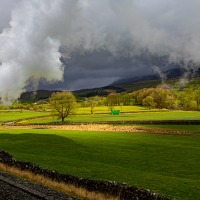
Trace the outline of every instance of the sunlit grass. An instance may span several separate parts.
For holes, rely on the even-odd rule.
[[[146,111],[148,110],[144,107],[140,106],[116,106],[112,109],[116,110],[120,110],[120,112],[124,112],[128,113],[142,111]],[[111,112],[108,106],[98,106],[93,108],[95,109],[93,110],[94,114],[110,114]],[[82,107],[78,108],[78,109],[76,113],[79,114],[91,114],[91,108],[89,107]],[[156,110],[158,109],[153,109]]]
[[[0,130],[0,148],[10,152],[19,160],[30,161],[47,168],[74,175],[84,177],[95,179],[103,179],[121,182],[125,182],[129,184],[139,186],[173,197],[178,197],[181,199],[198,199],[200,195],[199,187],[200,183],[200,175],[199,171],[200,161],[200,136],[194,136],[160,135],[149,134],[125,133],[92,132],[82,131],[67,131],[45,130]]]
[[[76,115],[70,116],[64,120],[67,122],[99,122],[118,121],[131,121],[156,120],[200,120],[200,112],[190,111],[171,111],[169,112],[142,112],[127,114],[123,113],[118,115],[105,114],[91,115]],[[44,123],[57,122],[61,121],[54,116],[54,117],[50,117],[39,119],[34,119],[21,122],[23,123]]]
[[[28,118],[35,117],[46,116],[51,114],[48,112],[43,112],[27,111],[1,111],[0,114],[0,122],[12,121],[17,120]]]

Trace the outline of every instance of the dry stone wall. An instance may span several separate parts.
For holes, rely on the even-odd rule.
[[[169,200],[169,198],[168,198],[145,189],[132,186],[125,184],[109,181],[100,181],[83,178],[78,177],[66,174],[61,174],[56,171],[49,170],[42,167],[29,162],[26,162],[18,161],[9,153],[4,151],[0,151],[0,162],[5,164],[9,166],[15,167],[21,170],[26,170],[34,173],[37,174],[43,175],[43,176],[59,182],[63,182],[67,184],[71,184],[77,187],[80,187],[93,192],[99,192],[104,194],[108,194],[114,196],[118,196],[122,200]]]

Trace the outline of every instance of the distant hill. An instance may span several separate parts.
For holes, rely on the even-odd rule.
[[[123,79],[118,80],[109,85],[113,86],[118,87],[126,91],[126,92],[130,92],[138,90],[145,88],[155,87],[161,84],[163,81],[167,83],[167,84],[171,84],[173,85],[177,82],[178,82],[181,77],[183,77],[186,72],[187,71],[181,68],[175,68],[166,71],[162,73],[162,75],[164,78],[162,81],[159,75],[151,75],[135,77]],[[199,83],[200,85],[200,71],[199,69],[196,73],[194,78],[193,78],[190,76],[186,77],[190,80],[190,83],[189,84],[191,85],[195,83]]]
[[[22,93],[21,98],[20,96],[20,101],[25,102],[36,102],[36,101],[48,99],[51,95],[52,93],[57,92],[59,91],[42,90],[37,90],[39,91],[30,91]]]
[[[94,96],[106,96],[110,93],[114,93],[129,92],[136,91],[140,89],[146,88],[155,87],[161,84],[163,82],[162,81],[158,75],[150,75],[146,76],[142,76],[129,78],[125,79],[121,79],[114,82],[108,86],[98,88],[86,89],[78,90],[73,92],[77,98],[89,97]],[[38,90],[37,92],[33,92],[33,91],[26,92],[21,95],[20,100],[23,102],[35,102],[39,100],[42,100],[47,99],[50,97],[52,93],[56,92],[58,91],[44,90]],[[173,84],[177,82],[180,77],[182,77],[185,72],[183,69],[177,68],[176,69],[172,69],[165,72],[164,72],[166,79],[166,83]],[[196,73],[196,77],[191,80],[189,84],[189,85],[193,85],[196,84],[200,85],[200,70]]]
[[[74,91],[74,94],[77,96],[81,97],[85,97],[98,96],[96,95],[101,96],[107,96],[108,94],[113,92],[118,93],[125,92],[126,90],[120,87],[114,86],[115,85],[111,86],[112,85],[108,86],[102,87],[101,88],[85,89]]]
[[[154,74],[152,75],[140,76],[127,78],[123,79],[120,79],[116,81],[109,85],[111,85],[116,86],[117,85],[133,83],[140,82],[150,81],[159,80],[161,79],[159,75],[158,74]],[[176,69],[171,69],[166,71],[162,73],[163,77],[164,75],[166,79],[178,78],[182,76],[185,72],[185,70],[180,68],[174,68]]]
[[[113,92],[118,93],[125,92],[126,90],[122,88],[113,86],[107,86],[105,87],[89,89],[85,89],[74,91],[73,90],[74,95],[78,98],[88,97],[95,96],[107,96],[108,94]],[[57,90],[58,91],[44,90],[39,90],[35,91],[30,91],[26,92],[21,95],[20,100],[22,102],[35,102],[41,100],[48,99],[51,95],[51,94],[55,92],[60,92]]]

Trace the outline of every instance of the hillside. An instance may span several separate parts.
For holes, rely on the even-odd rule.
[[[151,75],[141,76],[131,77],[123,79],[120,79],[112,83],[111,85],[130,84],[129,83],[143,82],[148,81],[159,80],[160,78],[161,77],[157,74],[153,74]],[[164,72],[159,72],[161,73],[163,77],[166,77],[163,79],[175,79],[180,77],[183,76],[183,75],[186,71],[184,69],[180,68],[173,68],[175,69],[171,69]]]
[[[43,90],[39,90],[37,91],[30,91],[23,93],[22,94],[20,98],[20,101],[25,102],[35,102],[39,100],[41,100],[48,99],[51,95],[52,93],[57,92],[59,91]]]
[[[144,88],[148,88],[155,87],[161,84],[162,80],[156,75],[151,75],[147,76],[142,76],[124,79],[120,79],[120,80],[114,82],[108,86],[98,88],[86,89],[79,90],[73,91],[76,97],[81,98],[86,97],[97,96],[95,95],[102,96],[106,96],[110,93],[114,93],[129,92],[136,91]],[[44,90],[38,90],[37,92],[33,92],[33,91],[26,92],[21,95],[20,100],[23,102],[37,102],[35,101],[46,99],[50,97],[53,92],[57,92],[58,91]],[[163,81],[167,84],[172,85],[176,87],[180,87],[181,86],[180,82],[180,78],[181,78],[184,72],[184,70],[177,69],[173,69],[166,72],[165,71],[166,78],[167,79]],[[190,80],[187,84],[191,86],[194,85],[200,85],[200,73],[198,72],[195,78],[188,77],[188,80]]]
[[[74,93],[76,96],[83,97],[89,97],[98,95],[99,96],[106,96],[110,93],[114,92],[119,93],[124,92],[127,90],[119,86],[114,86],[114,85],[112,86],[107,86],[99,88],[87,89],[80,90],[74,91]]]

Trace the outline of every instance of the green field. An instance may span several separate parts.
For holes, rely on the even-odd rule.
[[[65,121],[72,122],[99,122],[105,121],[124,121],[157,120],[200,120],[200,112],[196,111],[169,111],[165,109],[161,110],[156,109],[154,110],[149,110],[144,107],[138,106],[116,106],[115,109],[121,111],[122,113],[118,115],[111,115],[108,107],[102,106],[104,107],[97,107],[93,110],[95,114],[91,115],[89,107],[79,108],[76,115],[69,116]],[[46,112],[26,111],[0,111],[0,122],[5,122],[19,120],[23,120],[22,123],[48,123],[52,122],[59,121],[56,116],[48,117],[52,112]],[[45,118],[36,118],[41,116]],[[37,119],[27,119],[30,118],[35,118]]]
[[[43,112],[27,111],[1,111],[0,114],[0,122],[2,122],[13,121],[27,118],[38,117],[50,115],[51,114],[47,112]]]
[[[15,157],[20,160],[33,162],[49,169],[56,170],[60,172],[93,179],[102,179],[123,182],[155,191],[167,196],[182,199],[198,199],[200,195],[199,184],[200,186],[200,174],[199,170],[200,162],[200,125],[141,125],[148,128],[178,130],[189,131],[194,134],[190,136],[129,133],[94,132],[80,131],[61,131],[41,129],[23,130],[0,130],[0,149],[8,151]],[[90,115],[90,107],[79,108],[76,115],[72,115],[64,120],[68,122],[95,122],[118,121],[167,120],[200,120],[200,113],[193,111],[178,111],[156,110],[149,110],[143,107],[135,106],[120,106],[114,108],[123,112],[118,115],[111,115],[108,107],[96,107],[93,115]],[[0,114],[0,122],[4,123],[9,121],[24,120],[19,123],[47,123],[59,121],[55,116],[49,117],[50,112],[17,111],[7,112],[2,111]],[[34,117],[40,117],[44,115],[44,118],[28,119]]]
[[[115,105],[114,110],[120,110],[120,112],[125,113],[142,112],[144,112],[149,110],[144,107],[140,106],[116,106]],[[94,107],[94,111],[93,109],[94,114],[110,114],[111,112],[109,108],[110,107],[104,106],[100,106],[98,107]],[[81,107],[77,110],[76,114],[80,115],[81,114],[91,114],[91,108],[89,107]],[[152,111],[156,111],[159,109],[152,109]]]
[[[153,190],[169,197],[176,197],[187,200],[199,199],[200,193],[199,187],[200,183],[200,174],[199,170],[200,162],[200,136],[194,136],[160,135],[149,134],[113,133],[78,131],[70,131],[40,130],[0,130],[0,149],[8,151],[14,155],[17,159],[25,161],[30,161],[50,169],[56,170],[62,173],[66,173],[94,179],[103,179],[121,182],[125,182],[129,184],[138,186]]]
[[[141,112],[128,114],[110,115],[112,114],[86,115],[77,115],[71,116],[65,119],[65,121],[72,122],[92,122],[119,121],[123,121],[152,120],[200,120],[200,112],[194,111],[173,111],[169,112]],[[46,118],[29,120],[27,121],[23,121],[23,123],[48,123],[58,121],[56,117],[48,117]]]
[[[200,125],[140,125],[140,126],[149,128],[156,129],[172,130],[187,131],[197,135],[200,135]]]

